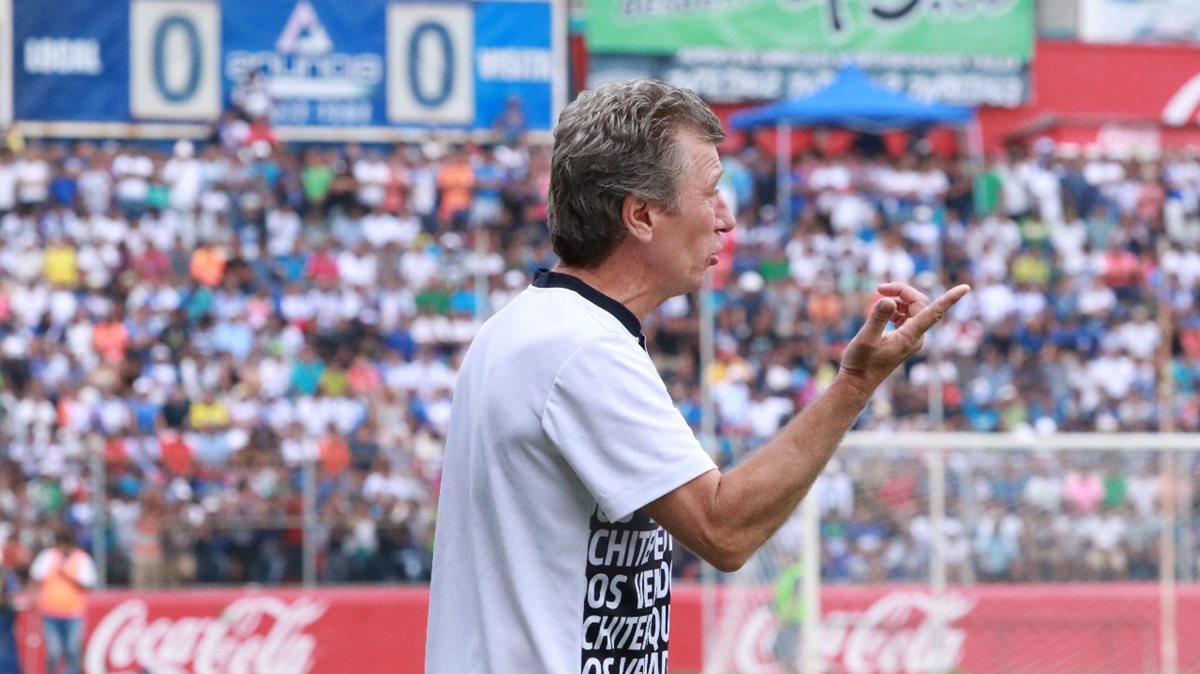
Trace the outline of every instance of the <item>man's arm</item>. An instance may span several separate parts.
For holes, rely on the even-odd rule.
[[[723,571],[736,570],[779,528],[803,498],[879,384],[883,382],[898,365],[921,349],[925,332],[942,319],[951,306],[970,290],[966,285],[952,289],[932,304],[919,292],[905,284],[891,283],[878,287],[883,297],[876,303],[866,323],[845,350],[839,374],[829,389],[789,422],[770,442],[726,474],[713,470],[698,477],[647,505],[644,511],[696,554]],[[883,333],[889,321],[898,329]]]

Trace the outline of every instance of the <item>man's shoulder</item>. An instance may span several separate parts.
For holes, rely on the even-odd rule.
[[[489,320],[485,326],[496,332],[510,336],[519,336],[522,340],[556,342],[567,340],[587,341],[609,333],[624,331],[620,323],[609,314],[575,292],[567,289],[530,287],[520,293]]]

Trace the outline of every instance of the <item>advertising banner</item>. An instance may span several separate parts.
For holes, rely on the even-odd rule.
[[[805,93],[830,80],[841,64],[854,61],[870,74],[918,97],[944,102],[1016,106],[1027,98],[1027,73],[1034,42],[1034,0],[967,0],[960,2],[900,2],[893,0],[713,0],[709,2],[675,2],[671,0],[590,0],[586,35],[591,53],[589,85],[636,74],[657,77],[694,89],[714,102],[765,101]]]
[[[1118,43],[1141,42],[1187,42],[1200,43],[1200,13],[1194,0],[1141,0],[1134,2],[1127,0],[1081,0],[1079,7],[1080,18],[1079,35],[1084,41]]]
[[[952,671],[993,674],[1016,672],[1159,672],[1160,590],[1155,583],[1090,583],[1086,584],[979,585],[949,589],[939,596],[920,586],[878,585],[824,587],[821,596],[820,637],[822,670],[856,674],[930,674]],[[83,671],[108,674],[167,672],[174,674],[341,674],[345,672],[422,673],[429,590],[424,587],[383,587],[379,588],[263,589],[223,589],[150,592],[101,592],[92,596],[88,610]],[[718,612],[714,639],[703,634],[705,589],[683,583],[672,589],[670,671],[699,672],[708,657],[718,670],[732,674],[784,674],[795,671],[802,655],[799,634],[805,617],[793,597],[781,599],[773,586],[714,589]],[[1185,585],[1177,589],[1177,642],[1180,671],[1200,669],[1200,587]],[[22,622],[23,663],[26,671],[44,671],[38,636],[34,617],[26,613]]]
[[[296,3],[270,2],[230,2],[222,4],[221,23],[223,49],[221,55],[222,89],[226,103],[237,87],[258,74],[262,76],[275,104],[274,122],[280,125],[360,126],[384,123],[385,5],[377,2],[334,3],[313,3],[303,0]]]
[[[427,588],[328,588],[312,591],[293,589],[256,590],[244,589],[220,589],[161,592],[104,592],[95,594],[89,602],[82,671],[97,674],[229,674],[338,674],[346,672],[393,672],[401,674],[422,672],[428,594]],[[26,672],[45,671],[41,649],[24,648],[21,664]],[[40,644],[34,620],[22,619],[21,644]]]
[[[979,118],[986,148],[1001,147],[1006,138],[1046,136],[1058,141],[1075,143],[1080,146],[1097,145],[1101,150],[1131,153],[1167,146],[1200,145],[1200,45],[1124,45],[1050,41],[1038,43],[1038,56],[1032,67],[1033,95],[1029,104],[1013,109],[993,109],[980,111]]]
[[[265,90],[272,100],[270,118],[281,137],[318,140],[377,140],[402,132],[436,129],[468,131],[489,129],[511,99],[519,100],[529,131],[548,131],[566,97],[565,34],[558,28],[561,0],[396,3],[380,0],[340,3],[333,0],[130,0],[122,3],[82,0],[64,4],[25,0],[0,1],[0,38],[11,24],[11,51],[0,57],[0,116],[11,103],[11,118],[20,123],[68,124],[80,134],[131,135],[151,124],[201,129],[217,120],[247,86]],[[5,77],[12,77],[11,92],[4,91]]]

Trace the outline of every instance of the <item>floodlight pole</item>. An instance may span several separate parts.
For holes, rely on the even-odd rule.
[[[303,586],[310,589],[315,587],[317,583],[317,552],[318,519],[316,510],[317,506],[317,493],[316,456],[306,457],[302,466],[303,475],[302,494],[303,512],[302,525],[303,529],[302,546],[302,578]]]
[[[97,589],[105,589],[108,580],[107,509],[106,468],[102,451],[92,451],[89,458],[92,481],[91,489],[92,493],[92,554],[97,573]]]
[[[711,272],[704,274],[702,286],[697,295],[699,328],[699,357],[700,409],[700,442],[710,456],[716,457],[715,412],[708,375],[714,358],[715,311],[713,305],[712,279]],[[709,644],[717,643],[716,627],[719,622],[716,615],[716,596],[719,579],[716,569],[711,565],[706,563],[701,565],[702,583],[702,626],[704,638],[702,642],[707,650]],[[708,653],[701,653],[707,671],[710,666]]]
[[[777,191],[776,204],[778,217],[777,221],[785,226],[791,226],[791,123],[781,119],[776,126],[776,187]]]
[[[1165,674],[1178,674],[1177,566],[1178,562],[1175,536],[1178,520],[1180,486],[1183,482],[1177,465],[1180,452],[1169,452],[1164,449],[1160,454],[1161,483],[1166,488],[1162,505],[1164,522],[1160,538],[1160,645],[1161,671]],[[1159,432],[1166,433],[1174,432],[1174,390],[1172,374],[1170,370],[1171,358],[1170,344],[1173,327],[1170,290],[1165,272],[1161,272],[1157,294],[1158,322],[1161,337],[1155,360],[1158,372]],[[1160,261],[1167,250],[1166,240],[1160,238],[1157,251]]]

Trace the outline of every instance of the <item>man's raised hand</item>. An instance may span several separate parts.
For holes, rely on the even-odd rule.
[[[878,286],[877,290],[882,297],[876,302],[866,322],[843,352],[840,375],[868,395],[906,359],[919,352],[923,345],[924,334],[941,320],[953,305],[970,291],[967,285],[956,286],[931,303],[923,293],[904,283],[886,283]],[[888,333],[884,331],[889,322],[897,327]]]

